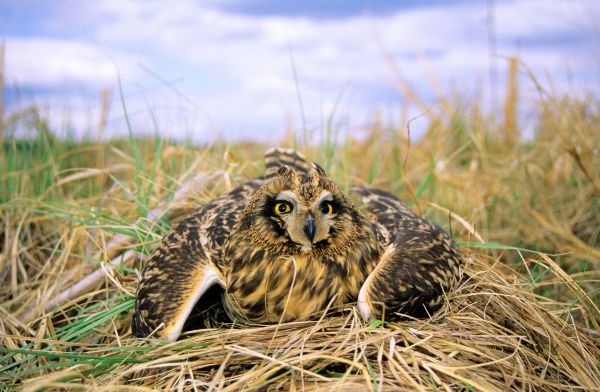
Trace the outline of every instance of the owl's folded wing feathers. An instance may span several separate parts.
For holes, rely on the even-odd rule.
[[[359,308],[364,318],[382,317],[382,313],[400,312],[406,314],[422,314],[440,303],[445,293],[456,287],[462,275],[461,258],[448,234],[436,224],[418,216],[402,203],[391,193],[374,188],[364,187],[354,187],[353,191],[360,196],[368,211],[368,217],[386,250],[378,264],[364,283],[360,291],[358,301]]]
[[[227,239],[232,228],[250,196],[261,184],[262,180],[254,180],[243,185],[203,206],[191,216],[179,223],[177,227],[164,237],[145,265],[137,293],[135,311],[132,322],[132,333],[138,337],[146,337],[156,330],[156,336],[171,340],[176,340],[196,303],[209,288],[215,284],[224,286],[223,276],[218,266],[223,245]]]

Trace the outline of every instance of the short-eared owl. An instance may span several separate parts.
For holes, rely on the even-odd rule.
[[[138,291],[132,329],[135,336],[144,337],[156,330],[157,335],[169,340],[176,340],[195,305],[212,285],[221,285],[224,308],[231,319],[245,323],[268,323],[304,319],[320,314],[329,307],[356,302],[364,319],[391,315],[396,312],[407,314],[420,313],[437,305],[446,293],[456,287],[462,275],[461,260],[450,237],[437,225],[414,214],[393,195],[383,190],[365,187],[352,188],[366,206],[366,214],[358,210],[318,164],[308,165],[300,154],[292,150],[272,149],[265,154],[266,170],[265,176],[248,182],[205,205],[166,235],[145,266]]]

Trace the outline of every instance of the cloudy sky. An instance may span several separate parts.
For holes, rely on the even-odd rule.
[[[122,101],[136,133],[151,134],[158,130],[163,135],[203,142],[219,137],[228,140],[251,139],[275,144],[288,127],[319,133],[332,116],[335,126],[345,132],[372,122],[378,114],[391,121],[400,121],[403,102],[408,101],[406,85],[416,93],[422,105],[411,105],[411,116],[436,105],[440,95],[456,92],[467,98],[482,94],[483,102],[501,102],[508,56],[518,56],[551,91],[581,94],[586,90],[600,97],[600,2],[594,0],[446,1],[434,0],[376,1],[340,0],[318,1],[247,0],[201,1],[54,1],[0,1],[0,38],[5,44],[5,111],[11,113],[34,102],[41,107],[58,133],[95,134],[101,106],[101,91],[108,88],[111,93],[110,115],[104,135],[123,135],[126,129]],[[523,71],[521,93],[525,101],[534,96],[533,88]],[[119,85],[125,99],[119,98]]]

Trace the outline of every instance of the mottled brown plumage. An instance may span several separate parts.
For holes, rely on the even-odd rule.
[[[227,308],[236,319],[259,322],[273,322],[303,319],[320,312],[329,305],[338,305],[356,300],[360,287],[379,260],[382,249],[370,224],[319,167],[304,176],[283,165],[275,177],[256,192],[240,216],[225,247],[222,268],[226,272]],[[288,201],[292,205],[286,219],[272,210],[281,201]],[[314,235],[312,239],[305,231],[309,215],[314,221]],[[330,204],[332,213],[327,212]]]
[[[381,244],[386,248],[379,263],[363,285],[358,300],[359,309],[365,318],[382,317],[383,313],[399,312],[416,315],[421,315],[432,309],[441,302],[443,295],[456,287],[462,276],[462,260],[448,234],[438,225],[415,214],[392,194],[379,189],[364,187],[354,187],[353,192],[360,195],[368,210],[368,218],[371,222]]]
[[[354,188],[369,212],[365,215],[360,212],[318,165],[308,166],[301,155],[291,150],[273,149],[265,154],[266,171],[265,176],[249,182],[205,205],[166,236],[150,258],[144,270],[138,291],[132,329],[136,336],[146,336],[157,329],[157,334],[171,340],[176,339],[195,304],[211,285],[218,284],[224,288],[223,304],[230,318],[242,322],[272,323],[302,319],[321,314],[327,307],[356,302],[362,315],[367,319],[399,312],[415,314],[431,308],[440,302],[444,294],[456,286],[462,274],[461,259],[448,235],[436,225],[414,214],[393,195],[381,190],[363,187]]]

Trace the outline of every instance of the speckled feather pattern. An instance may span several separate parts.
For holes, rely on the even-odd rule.
[[[392,194],[379,189],[366,187],[353,187],[353,192],[359,195],[369,211],[367,215],[386,250],[385,254],[363,287],[371,316],[384,317],[384,310],[389,316],[394,312],[401,312],[407,314],[425,314],[441,302],[445,294],[456,288],[462,276],[462,259],[449,235],[438,225],[415,214]]]
[[[461,259],[450,237],[439,226],[415,214],[390,193],[375,188],[359,187],[353,189],[367,208],[367,214],[362,214],[316,164],[309,166],[302,155],[292,150],[272,149],[265,154],[265,175],[243,185],[205,205],[165,236],[146,264],[138,290],[132,328],[135,336],[144,337],[157,330],[157,335],[175,339],[209,276],[224,287],[223,305],[231,318],[241,322],[271,323],[301,319],[321,314],[327,307],[357,302],[364,318],[391,316],[396,312],[414,314],[433,309],[443,298],[444,294],[455,288],[462,275]],[[282,222],[269,214],[269,201],[282,192],[293,192],[307,207],[325,192],[336,206],[336,213],[327,238],[315,243],[308,249],[291,240]]]
[[[222,249],[236,220],[250,197],[264,181],[254,180],[243,185],[201,207],[193,215],[182,221],[164,237],[160,244],[154,251],[144,267],[136,298],[136,307],[132,323],[132,330],[136,336],[146,336],[162,324],[167,328],[176,321],[184,302],[192,295],[197,282],[203,278],[207,266],[218,266],[218,261],[222,259]]]

